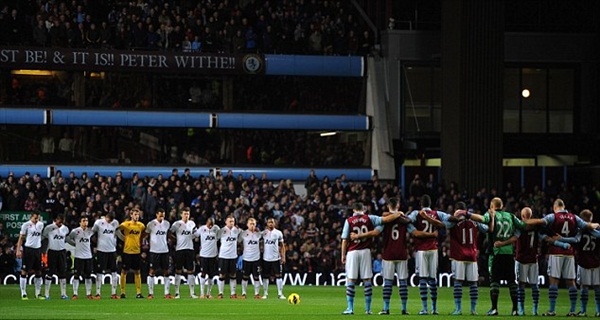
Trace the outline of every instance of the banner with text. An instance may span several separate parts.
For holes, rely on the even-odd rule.
[[[308,272],[306,273],[285,273],[283,279],[285,286],[346,286],[346,278],[345,273],[322,273]],[[437,278],[439,287],[444,287],[449,288],[453,286],[453,275],[450,273],[440,273]],[[6,276],[0,283],[5,285],[18,284],[18,275],[15,270],[15,273]],[[383,277],[379,272],[373,276],[372,281],[374,286],[383,286],[384,281]],[[419,279],[416,274],[412,274],[409,278],[407,284],[412,287],[418,287]],[[538,275],[538,285],[543,286],[547,285],[547,278],[543,275]],[[154,277],[155,284],[160,285],[164,284],[166,278],[162,276]],[[112,283],[112,275],[106,273],[103,277],[103,283],[109,284]],[[196,286],[204,279],[197,273],[194,278]],[[187,284],[188,278],[186,277],[181,277],[182,284]],[[29,284],[33,284],[34,280],[34,275],[29,276]],[[175,282],[175,276],[168,276],[171,283]],[[216,284],[220,277],[216,276],[211,280]],[[53,279],[55,284],[58,284],[58,279],[55,275]],[[395,286],[399,286],[399,280],[395,278]],[[132,274],[130,274],[129,283],[133,282]],[[250,282],[254,285],[254,279],[250,277]],[[506,285],[506,281],[502,279],[501,284]],[[68,282],[72,284],[72,276]],[[94,279],[96,274],[91,274]],[[141,278],[146,280],[146,275]],[[258,280],[262,282],[262,277]]]
[[[12,239],[18,239],[19,235],[22,224],[30,220],[31,216],[31,213],[27,211],[2,211],[0,214],[0,223],[4,224],[5,230],[7,235]],[[44,212],[40,212],[40,221],[44,222],[44,224],[48,224],[50,218],[48,213]]]
[[[263,74],[265,69],[265,60],[263,55],[257,54],[214,54],[154,51],[126,51],[62,48],[58,49],[42,48],[9,48],[0,48],[0,68],[21,69],[101,71],[158,72],[212,74]]]

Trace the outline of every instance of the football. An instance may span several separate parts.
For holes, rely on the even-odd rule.
[[[295,305],[300,303],[300,297],[297,293],[293,293],[288,296],[288,302],[291,304]]]

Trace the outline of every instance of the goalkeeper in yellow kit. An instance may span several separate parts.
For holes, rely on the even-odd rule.
[[[134,271],[134,275],[136,290],[136,298],[144,298],[141,293],[141,277],[140,273],[141,263],[141,242],[145,227],[144,223],[139,222],[140,214],[139,209],[133,209],[130,213],[130,220],[125,221],[118,227],[119,236],[124,242],[124,247],[122,257],[122,266],[120,280],[121,293],[120,298],[122,299],[126,298],[125,290],[127,273],[130,269]]]

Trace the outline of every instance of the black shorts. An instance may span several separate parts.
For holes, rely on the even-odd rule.
[[[194,250],[188,249],[183,249],[185,250],[180,250],[175,252],[175,266],[176,270],[182,270],[183,268],[187,270],[188,272],[189,273],[194,271],[195,259],[195,255]]]
[[[274,261],[264,261],[263,259],[262,272],[263,278],[265,278],[273,276],[279,279],[282,275],[282,266],[280,260]]]
[[[251,274],[255,280],[258,280],[261,271],[260,260],[254,261],[249,261],[243,260],[242,276],[244,280],[248,280],[250,276]]]
[[[237,259],[224,259],[220,258],[219,261],[219,274],[223,276],[227,276],[232,278],[236,278],[237,268],[236,270]]]
[[[91,276],[93,269],[93,259],[83,259],[75,258],[74,261],[74,268],[73,272],[76,278],[78,276],[82,276],[85,278],[91,278]]]
[[[515,263],[514,256],[510,254],[499,254],[493,256],[491,272],[491,282],[495,282],[499,283],[501,279],[502,280],[506,280],[510,283],[515,281]]]
[[[116,252],[105,252],[97,251],[96,256],[96,267],[95,271],[98,273],[102,273],[115,272],[117,271]]]
[[[42,256],[42,252],[41,248],[31,248],[23,246],[22,263],[22,270],[27,272],[32,271],[38,272],[43,269],[43,265],[41,257]]]
[[[150,252],[149,254],[150,260],[149,258],[150,263],[149,268],[153,270],[159,270],[163,271],[163,273],[167,272],[168,274],[169,270],[169,253],[154,253]]]
[[[67,269],[67,265],[66,250],[54,251],[56,250],[47,250],[47,257],[48,264],[47,275],[57,275],[61,279],[66,277]]]
[[[122,269],[127,270],[140,270],[141,264],[141,254],[130,254],[124,253],[121,255],[122,259]]]
[[[216,257],[212,258],[208,258],[200,257],[200,271],[202,275],[203,276],[208,275],[209,277],[213,277],[218,274],[217,269],[217,259]]]

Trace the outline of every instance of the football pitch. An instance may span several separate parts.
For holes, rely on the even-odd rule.
[[[159,296],[152,300],[134,298],[135,288],[130,283],[127,288],[128,298],[123,300],[109,300],[110,287],[106,284],[103,288],[103,296],[101,300],[87,300],[83,294],[85,290],[83,284],[79,288],[79,301],[60,300],[58,286],[52,285],[51,300],[33,300],[33,286],[28,286],[29,301],[21,301],[19,285],[0,286],[0,319],[111,319],[116,320],[131,319],[242,319],[246,320],[259,319],[316,319],[323,320],[349,317],[368,317],[364,313],[364,298],[362,286],[356,288],[355,312],[354,316],[343,316],[339,314],[346,308],[345,287],[307,286],[284,286],[284,294],[298,293],[302,299],[298,305],[290,305],[287,300],[276,300],[276,287],[271,285],[269,300],[255,300],[250,295],[248,300],[232,300],[227,297],[222,300],[207,300],[191,299],[185,295],[190,291],[186,285],[181,287],[182,298],[177,300],[166,300]],[[409,316],[400,316],[400,302],[397,289],[393,291],[390,317],[414,318],[423,317],[416,314],[421,308],[418,288],[410,288],[408,304]],[[439,288],[438,307],[440,319],[455,319],[458,317],[447,315],[454,310],[453,288]],[[490,306],[489,297],[489,288],[483,287],[479,290],[478,312],[480,317],[484,317]],[[499,306],[500,316],[508,316],[511,308],[508,289],[503,287],[501,291]],[[557,315],[563,317],[568,313],[569,303],[566,289],[560,289],[560,294],[557,304]],[[371,317],[386,317],[377,315],[382,308],[382,287],[375,287],[374,291]],[[463,289],[463,317],[471,317],[468,311],[470,307],[468,288]],[[541,289],[540,314],[548,309],[547,289]],[[595,311],[593,293],[588,304],[588,316],[593,317]],[[531,315],[531,291],[527,289],[526,312]],[[148,290],[144,284],[141,292],[146,296]],[[68,286],[67,293],[72,294],[72,288]],[[230,292],[227,285],[224,293]],[[161,285],[156,292],[162,292]],[[213,295],[216,291],[216,285],[213,289]],[[238,295],[241,288],[238,284]]]

